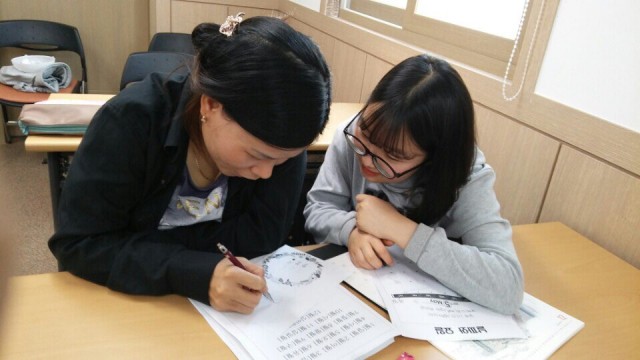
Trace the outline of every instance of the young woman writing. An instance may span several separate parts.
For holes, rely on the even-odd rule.
[[[221,311],[252,312],[266,290],[262,269],[245,259],[272,252],[283,244],[293,219],[304,177],[306,162],[304,150],[322,130],[328,118],[330,103],[330,73],[318,48],[310,39],[276,18],[254,17],[241,22],[239,17],[230,17],[222,27],[211,24],[201,24],[195,28],[192,35],[197,54],[192,71],[186,75],[152,74],[143,81],[126,88],[102,107],[92,121],[74,158],[62,193],[58,213],[58,228],[48,243],[62,269],[121,292],[152,295],[178,294],[202,301]],[[238,256],[248,272],[234,265],[216,249],[219,242]]]

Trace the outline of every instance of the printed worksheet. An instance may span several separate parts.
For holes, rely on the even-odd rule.
[[[388,249],[393,256],[396,264],[376,270],[366,270],[357,268],[351,263],[348,254],[342,254],[326,261],[331,266],[339,268],[346,273],[352,274],[344,281],[372,301],[388,311],[393,324],[397,326],[403,336],[427,340],[473,340],[507,338],[524,338],[525,334],[518,317],[499,314],[487,308],[474,303],[460,296],[417,268],[414,264],[403,256],[400,248],[394,246]]]
[[[343,358],[348,359],[359,359],[368,357],[389,345],[399,333],[391,323],[338,284],[349,274],[340,268],[328,266],[321,260],[292,248],[285,246],[269,256],[255,260],[263,264],[270,294],[274,297],[274,304],[264,298],[253,314],[247,315],[217,311],[207,305],[191,300],[194,306],[203,316],[239,359],[293,359],[310,360]]]
[[[285,330],[315,303],[317,299],[341,282],[349,274],[332,267],[325,266],[322,260],[293,248],[285,245],[270,255],[256,259],[251,261],[263,265],[269,293],[273,297],[274,303],[264,297],[251,315],[247,315],[236,313],[226,313],[225,316],[239,328],[254,329],[257,322],[261,324],[260,331],[272,333],[279,333]]]
[[[407,337],[426,340],[480,340],[504,338],[525,338],[526,335],[515,316],[504,315],[472,302],[446,287],[429,275],[420,270],[417,266],[403,256],[394,255],[395,262],[393,266],[386,266],[374,272],[374,282],[386,306],[393,324],[398,327],[402,335]]]
[[[343,281],[355,290],[386,311],[386,304],[379,293],[375,283],[375,270],[368,270],[360,268],[356,268],[351,261],[348,253],[344,253],[324,261],[327,265],[339,268],[346,274],[351,274]]]
[[[560,347],[584,327],[583,322],[549,305],[525,292],[523,302],[516,317],[520,326],[524,328],[527,338],[515,338],[480,340],[452,341],[444,340],[431,340],[430,342],[445,354],[454,359],[476,359],[495,360],[528,359],[532,360],[548,358]],[[325,260],[325,263],[339,268],[346,272],[352,272],[345,282],[369,299],[385,309],[387,308],[375,284],[376,270],[357,269],[351,262],[347,253]]]
[[[509,360],[541,360],[549,358],[554,352],[584,327],[583,322],[553,307],[530,295],[525,293],[524,301],[519,310],[520,317],[524,323],[528,339],[510,339],[463,341],[432,341],[432,344],[448,356],[454,359]]]

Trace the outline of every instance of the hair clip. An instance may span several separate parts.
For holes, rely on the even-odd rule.
[[[242,17],[246,14],[243,12],[239,12],[237,15],[233,16],[234,15],[227,16],[226,20],[225,21],[220,27],[219,32],[227,36],[228,37],[230,37],[235,30],[238,24],[243,21]]]

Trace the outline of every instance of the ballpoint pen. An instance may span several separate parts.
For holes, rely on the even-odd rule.
[[[248,271],[240,262],[225,246],[218,242],[217,246],[221,253],[228,259],[232,262],[232,264],[246,271]],[[268,292],[269,291],[265,291],[262,296],[264,296],[271,301],[274,302],[273,298],[272,297]]]

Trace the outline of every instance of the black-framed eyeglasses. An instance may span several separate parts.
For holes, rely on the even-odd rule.
[[[405,171],[399,173],[394,170],[390,164],[383,159],[373,153],[365,146],[363,142],[354,135],[348,132],[347,130],[355,120],[360,118],[360,116],[356,116],[343,130],[347,142],[356,154],[360,156],[371,156],[372,162],[380,174],[386,178],[391,179],[398,178],[407,174],[419,168],[424,163],[421,163]]]

